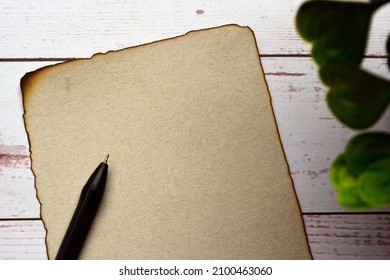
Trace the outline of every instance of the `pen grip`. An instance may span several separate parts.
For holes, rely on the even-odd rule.
[[[83,189],[77,206],[56,257],[57,260],[73,260],[77,259],[91,227],[102,198],[107,174],[107,164],[101,163],[87,182]]]

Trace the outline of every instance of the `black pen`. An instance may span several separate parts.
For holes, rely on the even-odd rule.
[[[99,164],[88,180],[82,190],[79,201],[63,240],[56,257],[56,260],[77,260],[93,221],[103,195],[106,183],[108,168],[107,162],[109,155],[107,155],[103,162]]]

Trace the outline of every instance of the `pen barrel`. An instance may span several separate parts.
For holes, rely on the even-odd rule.
[[[79,201],[61,245],[56,257],[57,260],[77,260],[80,253],[99,207],[104,191],[107,175],[108,167],[106,163],[101,163],[90,177],[83,189],[81,193]]]

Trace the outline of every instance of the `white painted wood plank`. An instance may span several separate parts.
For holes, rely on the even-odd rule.
[[[298,8],[303,0],[273,0],[263,1],[241,0],[213,0],[187,1],[167,0],[163,1],[141,0],[125,1],[119,0],[97,1],[93,0],[83,1],[74,0],[62,1],[48,1],[42,0],[28,1],[2,0],[0,6],[0,58],[89,57],[94,53],[123,48],[181,35],[191,30],[213,27],[233,23],[250,26],[254,31],[257,38],[260,53],[269,55],[278,54],[309,54],[309,45],[302,41],[295,30],[295,16]],[[390,8],[388,4],[379,11],[377,16],[373,22],[371,34],[375,40],[370,40],[367,51],[367,55],[385,55],[384,43],[390,29],[390,24],[388,20],[390,13]]]
[[[262,61],[266,78],[272,99],[272,103],[283,145],[303,213],[318,212],[344,212],[348,210],[341,207],[335,199],[336,195],[328,180],[328,173],[330,164],[337,155],[343,152],[347,141],[358,132],[347,128],[337,121],[327,107],[325,100],[327,89],[319,80],[316,66],[310,58],[263,58]],[[372,72],[385,76],[389,73],[384,59],[365,59],[364,66]],[[376,130],[390,130],[390,111],[388,110],[382,118],[372,129]],[[389,207],[378,211],[390,211]]]
[[[36,192],[34,186],[34,178],[30,168],[31,164],[29,156],[29,151],[27,135],[24,128],[23,115],[23,108],[19,83],[21,78],[25,73],[52,63],[52,62],[16,62],[12,63],[0,63],[0,158],[0,218],[38,218],[40,214],[40,206],[36,196]]]
[[[374,215],[303,215],[309,242],[314,259],[390,259],[390,215],[386,214]],[[45,230],[41,221],[0,221],[0,259],[47,259],[45,244]]]
[[[28,142],[27,135],[24,128],[24,124],[22,116],[23,114],[23,109],[22,98],[20,88],[20,79],[28,72],[30,72],[47,65],[53,64],[56,62],[10,62],[6,63],[2,62],[0,65],[0,138],[0,144],[28,146]]]
[[[45,230],[42,221],[38,220],[36,221],[0,221],[0,259],[4,260],[6,259],[11,260],[20,259],[18,260],[29,259],[39,259],[43,260],[47,258],[45,243]]]
[[[315,66],[309,58],[262,58],[265,74],[272,98],[273,105],[282,141],[288,161],[301,207],[303,213],[324,212],[343,212],[347,211],[336,202],[334,192],[328,181],[328,168],[335,156],[343,151],[346,141],[356,132],[344,127],[335,120],[327,108],[324,100],[326,91],[318,79]],[[28,151],[28,143],[22,120],[23,111],[20,97],[19,80],[24,73],[54,62],[2,62],[0,66],[0,72],[4,73],[0,78],[0,119],[5,120],[0,122],[0,152],[1,156],[0,173],[0,217],[39,217],[39,205],[36,199],[31,172],[25,166],[29,166]],[[383,75],[388,73],[383,59],[367,59],[365,63],[366,67]],[[390,128],[390,113],[388,111],[376,128]],[[390,211],[389,207],[378,211]],[[5,162],[12,162],[8,166]]]
[[[304,215],[306,230],[313,257],[317,259],[390,259],[390,215],[386,214],[380,215],[357,215]]]
[[[40,205],[36,197],[36,192],[34,186],[34,178],[29,166],[20,166],[19,164],[25,164],[29,161],[28,156],[18,155],[14,156],[8,155],[5,157],[0,158],[1,167],[0,176],[0,218],[37,218],[40,214]]]

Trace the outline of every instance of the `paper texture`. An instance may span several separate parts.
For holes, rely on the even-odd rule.
[[[278,134],[253,32],[247,27],[229,26],[190,32],[184,36],[105,54],[98,54],[89,59],[80,59],[44,68],[26,75],[21,82],[25,112],[25,122],[31,147],[32,164],[38,197],[42,205],[42,216],[47,232],[48,256],[54,259],[79,198],[82,187],[96,166],[109,154],[109,172],[105,195],[80,258],[87,259],[311,259],[299,208]]]

